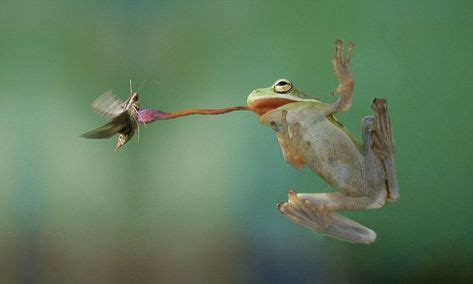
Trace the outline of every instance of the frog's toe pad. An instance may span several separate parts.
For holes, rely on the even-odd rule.
[[[324,205],[318,206],[308,200],[300,199],[294,191],[289,191],[289,202],[279,203],[277,205],[278,210],[289,219],[294,222],[303,225],[316,231],[322,233],[347,241],[355,243],[360,243],[369,244],[374,242],[376,238],[376,233],[372,230],[354,221],[326,209]]]

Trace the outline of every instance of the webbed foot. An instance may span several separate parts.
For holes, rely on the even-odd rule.
[[[298,197],[296,192],[291,189],[288,193],[288,202],[278,203],[277,206],[278,210],[289,219],[294,222],[303,225],[316,231],[322,233],[347,241],[355,243],[360,243],[369,244],[374,242],[376,238],[376,233],[370,229],[354,221],[328,210],[326,206],[322,205],[317,205],[310,201]]]
[[[389,155],[394,153],[394,142],[393,140],[391,122],[386,99],[379,99],[375,98],[372,103],[371,107],[375,115],[375,119],[374,124],[375,124],[374,143],[373,147],[378,153],[381,157],[385,155]]]
[[[298,198],[297,193],[292,190],[288,190],[288,202],[280,203],[277,204],[277,207],[281,213],[294,222],[310,227],[318,231],[321,231],[329,225],[330,221],[328,211],[324,205],[318,206],[308,200]]]
[[[399,200],[399,188],[397,179],[394,155],[394,142],[390,117],[386,99],[374,99],[371,107],[374,113],[374,119],[375,129],[373,132],[373,142],[372,149],[383,163],[386,173],[388,189],[388,201],[393,202]]]

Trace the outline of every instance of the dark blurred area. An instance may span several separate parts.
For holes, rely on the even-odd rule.
[[[3,1],[0,10],[0,78],[3,106],[0,116],[0,226],[0,283],[471,283],[473,279],[472,210],[473,128],[471,122],[472,91],[473,5],[468,1],[73,1],[8,1]],[[309,170],[297,171],[284,161],[272,129],[260,126],[254,113],[239,112],[213,117],[188,117],[141,127],[139,134],[118,153],[113,152],[115,140],[85,140],[78,135],[106,122],[90,109],[91,101],[109,89],[126,98],[130,78],[140,91],[142,106],[167,111],[195,108],[215,108],[246,104],[246,96],[254,89],[271,85],[277,78],[288,78],[307,93],[329,102],[337,99],[329,95],[337,85],[330,63],[336,38],[356,42],[352,65],[357,82],[353,108],[338,117],[359,138],[361,118],[371,113],[370,104],[374,97],[385,97],[389,101],[395,134],[401,200],[378,210],[349,212],[345,215],[377,231],[378,240],[370,246],[350,244],[322,236],[286,220],[275,208],[276,202],[286,200],[289,187],[301,192],[332,192],[328,185]]]

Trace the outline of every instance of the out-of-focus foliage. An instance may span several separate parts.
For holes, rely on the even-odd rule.
[[[202,282],[369,283],[444,280],[466,281],[471,276],[472,242],[472,132],[472,3],[465,1],[3,1],[0,10],[0,79],[2,106],[0,113],[0,283],[125,283]],[[307,170],[299,172],[284,162],[272,130],[259,125],[253,113],[239,112],[217,117],[191,117],[158,123],[141,129],[139,137],[114,154],[114,140],[81,140],[78,135],[105,122],[88,107],[93,100],[109,88],[126,98],[129,78],[137,85],[148,79],[141,91],[141,105],[171,111],[187,108],[213,108],[244,104],[251,89],[267,86],[280,77],[291,79],[298,87],[326,101],[336,100],[329,95],[337,83],[330,66],[336,37],[357,43],[352,62],[357,81],[353,109],[339,117],[358,137],[361,117],[370,114],[369,104],[374,97],[388,98],[396,141],[401,200],[382,209],[346,214],[377,231],[379,240],[371,246],[354,245],[326,238],[287,221],[275,210],[275,202],[285,200],[288,187],[303,192],[331,191],[325,182]]]

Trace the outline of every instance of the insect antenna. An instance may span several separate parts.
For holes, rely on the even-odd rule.
[[[135,92],[139,93],[140,91],[145,85],[149,78],[148,76],[147,79],[146,77],[140,85],[137,91]],[[138,110],[137,115],[137,116],[142,122],[143,120]],[[143,122],[143,124],[145,128],[147,127],[146,123]]]
[[[144,79],[142,83],[140,85],[137,91],[135,92],[139,93],[141,89],[145,86],[145,84],[148,80],[148,78]]]
[[[133,93],[132,82],[132,79],[130,79],[129,88],[130,86],[130,97]]]

